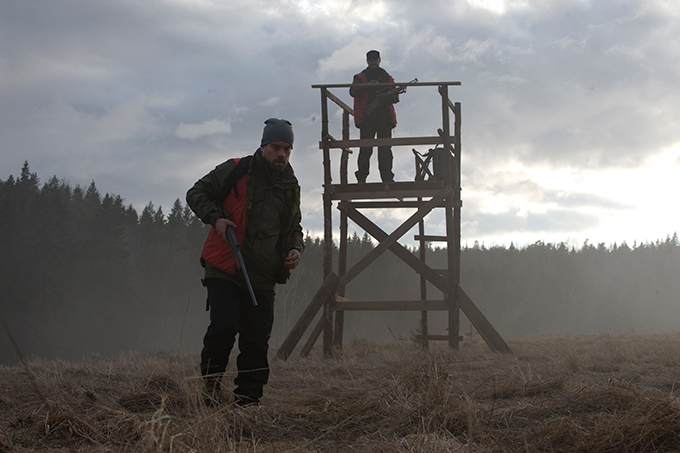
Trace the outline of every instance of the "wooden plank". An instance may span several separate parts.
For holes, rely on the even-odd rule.
[[[338,277],[335,273],[331,271],[322,284],[297,322],[278,350],[276,356],[284,360],[288,358],[300,340],[320,309],[332,296],[338,283]]]
[[[379,87],[386,86],[384,87],[406,85],[410,88],[411,87],[422,86],[461,86],[461,81],[443,81],[441,82],[418,82],[414,83],[406,82],[382,83],[368,84],[354,84],[350,83],[338,84],[317,84],[310,86],[314,89],[323,88],[349,88],[353,86],[362,86]]]
[[[480,334],[492,351],[512,354],[512,351],[500,335],[467,295],[461,288],[457,286],[459,306]],[[448,290],[447,280],[443,278],[436,272],[398,243],[394,241],[388,249],[417,272],[422,275],[437,288],[445,294]],[[387,237],[387,233],[356,210],[348,210],[348,216],[363,229],[379,241]]]
[[[427,339],[433,341],[448,341],[449,339],[449,335],[439,335],[431,334],[426,336]],[[418,335],[417,334],[416,339],[422,340],[423,339],[423,335]],[[464,337],[463,336],[459,336],[459,341],[463,341]]]
[[[443,285],[443,278],[434,270],[427,265],[398,243],[392,245],[389,249],[410,266],[418,273],[423,276],[441,290],[441,288],[436,284]],[[358,211],[354,209],[348,209],[348,217],[372,236],[379,241],[388,235],[380,228]],[[446,293],[445,289],[443,292]]]
[[[458,303],[462,310],[485,341],[494,352],[508,353],[513,354],[510,348],[493,326],[459,285],[457,287]]]
[[[428,242],[447,242],[448,240],[447,236],[422,235],[415,235],[413,240],[422,240]]]
[[[351,192],[339,193],[331,192],[328,197],[332,200],[347,201],[356,200],[379,199],[394,199],[405,200],[405,199],[418,197],[423,198],[430,198],[437,194],[437,190],[401,191],[393,190],[395,191],[383,192]],[[439,206],[443,205],[443,200],[442,202]]]
[[[379,194],[382,192],[405,191],[411,191],[416,192],[422,190],[433,190],[437,191],[443,189],[446,185],[441,181],[399,181],[397,182],[382,182],[355,184],[331,184],[331,188],[334,192],[339,193],[368,192]]]
[[[322,315],[318,321],[304,345],[299,356],[304,357],[308,357],[314,345],[318,339],[320,335],[323,330],[324,324],[324,319]]]
[[[402,201],[391,201],[369,202],[354,202],[350,200],[343,200],[338,205],[338,209],[342,210],[351,207],[359,209],[394,209],[417,208],[421,206],[423,202],[406,200]],[[442,205],[436,207],[442,207],[446,204],[442,203]]]
[[[352,115],[354,114],[353,109],[346,104],[336,96],[329,91],[326,93],[328,97],[329,98],[345,111],[351,114]]]
[[[339,277],[337,285],[343,287],[355,277],[383,253],[394,243],[413,227],[421,219],[425,216],[438,204],[444,199],[444,195],[449,191],[443,189],[439,194],[424,204],[411,216],[389,235],[380,239],[380,244],[366,255],[358,262],[346,273]],[[350,212],[358,212],[355,209]]]
[[[350,311],[438,311],[448,310],[448,303],[443,300],[404,300],[382,301],[347,301],[337,301],[334,306],[335,310]]]
[[[437,136],[425,136],[423,137],[400,137],[368,139],[359,139],[337,140],[336,141],[326,140],[319,141],[319,149],[324,149],[326,146],[330,149],[355,148],[365,147],[392,146],[419,146],[444,145],[444,138]]]
[[[393,182],[391,183],[377,183],[355,184],[334,184],[327,188],[326,192],[332,200],[356,200],[367,199],[371,200],[397,198],[402,202],[407,198],[431,198],[438,194],[444,187],[441,182],[430,183],[414,182]],[[444,204],[443,200],[439,206]]]

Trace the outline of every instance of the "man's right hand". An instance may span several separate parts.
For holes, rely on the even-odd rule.
[[[236,224],[230,220],[223,218],[218,218],[215,222],[214,228],[218,233],[221,238],[226,242],[228,242],[227,235],[227,227],[230,226],[236,229]]]
[[[381,93],[376,96],[376,98],[380,104],[392,104],[393,102],[393,95],[389,93]]]

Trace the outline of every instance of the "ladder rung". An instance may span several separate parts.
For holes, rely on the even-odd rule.
[[[448,240],[447,236],[442,236],[426,235],[420,236],[422,235],[415,235],[414,238],[416,240],[423,240],[427,242],[447,242]]]
[[[449,336],[447,335],[427,335],[427,340],[430,341],[447,341],[449,340]],[[422,340],[424,336],[420,335],[415,336],[418,340]],[[463,336],[459,336],[459,341],[464,341],[464,337]]]
[[[339,311],[381,311],[385,310],[404,311],[444,311],[449,309],[448,303],[444,300],[409,300],[387,301],[351,301],[347,299],[336,296],[336,302],[334,306],[334,310]]]

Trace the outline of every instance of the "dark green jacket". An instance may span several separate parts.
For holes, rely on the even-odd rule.
[[[288,273],[283,264],[284,260],[290,250],[295,249],[303,251],[304,243],[301,224],[300,199],[300,187],[291,165],[287,165],[282,172],[273,171],[263,159],[259,150],[254,155],[247,174],[246,207],[246,229],[241,251],[253,287],[261,289],[273,289],[276,282],[282,283],[282,277]],[[196,183],[187,193],[186,200],[193,212],[206,224],[214,225],[215,221],[222,216],[220,206],[227,195],[226,184],[230,174],[236,166],[235,161],[231,159],[219,165]],[[225,278],[245,288],[245,283],[241,272],[230,274],[205,263],[205,278]]]

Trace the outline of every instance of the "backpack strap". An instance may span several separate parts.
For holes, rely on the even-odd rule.
[[[237,182],[248,172],[253,155],[249,155],[239,159],[235,167],[230,174],[228,178],[225,186],[221,195],[222,202],[228,195],[233,188],[235,195],[238,199],[239,194],[238,193]]]

